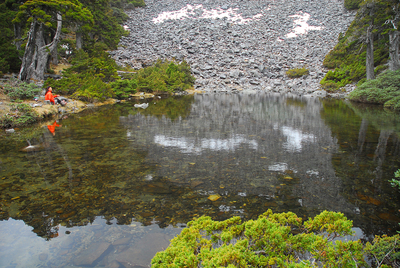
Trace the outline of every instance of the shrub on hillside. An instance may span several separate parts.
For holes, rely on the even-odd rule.
[[[76,55],[72,61],[72,66],[63,72],[63,78],[59,80],[48,79],[45,84],[47,86],[52,86],[57,94],[70,95],[74,97],[88,101],[101,101],[113,95],[112,89],[108,83],[113,81],[119,79],[117,72],[117,66],[113,59],[108,55],[100,44],[96,44],[98,51],[91,54],[90,55],[82,50],[76,51]]]
[[[357,9],[359,8],[359,4],[364,0],[345,0],[344,2],[344,6],[346,9],[351,10]]]
[[[323,87],[326,83],[332,88],[338,89],[349,83],[355,83],[366,78],[366,46],[363,41],[371,20],[365,18],[365,12],[358,11],[356,17],[349,27],[345,34],[339,34],[337,45],[326,56],[323,63],[325,67],[333,70],[326,75],[321,83]],[[375,15],[376,14],[375,26],[381,25],[381,27],[374,28],[374,64],[378,72],[386,65],[389,57],[389,52],[388,47],[389,40],[386,27],[390,27],[385,22],[387,19],[385,15],[388,9],[383,2],[376,5]],[[364,2],[361,4],[366,4],[366,2],[353,0],[351,1],[345,1],[345,5],[355,4],[358,2]],[[332,87],[333,82],[336,86]]]
[[[350,93],[349,98],[350,100],[367,103],[381,104],[385,106],[384,107],[393,109],[400,110],[400,70],[394,71],[387,70],[381,74],[375,79],[366,81],[352,92]]]
[[[18,80],[13,80],[8,83],[4,85],[4,90],[11,100],[16,100],[33,99],[34,97],[39,95],[42,90],[41,88],[33,83],[30,83],[22,82]]]
[[[146,5],[144,0],[130,0],[129,2],[128,0],[128,5],[132,5],[134,7],[144,7]]]
[[[7,114],[3,115],[0,119],[0,127],[5,128],[12,128],[24,126],[31,124],[37,121],[38,120],[38,116],[37,114],[30,105],[22,103],[17,103],[19,104],[11,104],[9,108],[10,108],[10,110]]]
[[[111,86],[115,96],[119,99],[123,99],[128,98],[130,94],[132,94],[136,93],[137,85],[137,81],[133,79],[125,79],[121,80],[118,80],[112,83],[111,83],[110,87]]]
[[[194,83],[195,79],[191,74],[190,66],[184,61],[180,63],[176,63],[172,61],[165,61],[159,60],[151,66],[139,70],[129,78],[122,81],[116,81],[110,84],[118,98],[126,98],[130,93],[141,92],[169,92],[180,91],[192,88]]]
[[[298,78],[309,74],[309,70],[304,67],[303,68],[299,68],[289,69],[286,73],[289,78]]]

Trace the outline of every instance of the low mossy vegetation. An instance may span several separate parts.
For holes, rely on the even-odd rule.
[[[384,105],[384,107],[393,109],[400,110],[400,70],[394,71],[387,70],[381,74],[375,79],[366,81],[362,84],[357,87],[354,91],[349,94],[349,99],[354,101],[366,103],[371,103]]]
[[[358,9],[361,2],[362,4],[363,0],[345,0],[344,3],[344,7],[349,10],[351,10]]]
[[[144,7],[146,5],[144,0],[130,0],[132,1],[127,1],[127,7],[129,8],[130,6],[137,7]]]
[[[26,126],[33,123],[37,122],[39,118],[37,114],[32,108],[29,104],[19,103],[12,103],[14,104],[10,104],[9,111],[7,114],[1,116],[0,119],[0,127],[5,128],[12,128]]]
[[[353,22],[345,36],[340,36],[338,44],[335,47],[325,58],[323,63],[325,67],[331,69],[320,82],[321,86],[325,89],[333,91],[345,86],[348,84],[357,82],[366,78],[366,49],[364,44],[357,41],[353,41],[353,31],[356,31],[356,23]],[[374,60],[376,68],[375,72],[378,73],[387,68],[386,66],[388,55],[388,51],[387,44],[388,40],[387,36],[381,36],[383,38],[374,42]]]
[[[309,74],[309,70],[307,68],[303,67],[304,68],[300,68],[288,69],[290,70],[286,71],[286,75],[290,78],[298,78]]]
[[[10,128],[21,127],[26,126],[39,121],[41,119],[37,112],[28,104],[22,102],[25,100],[34,100],[34,98],[39,96],[43,89],[33,83],[22,82],[18,80],[11,79],[6,83],[1,84],[2,94],[6,95],[11,102],[11,103],[6,102],[0,110],[0,128]]]
[[[184,61],[178,63],[171,61],[165,61],[159,60],[151,66],[139,70],[130,77],[123,80],[118,80],[110,84],[117,98],[127,98],[131,94],[138,92],[151,92],[155,93],[160,92],[167,92],[171,93],[175,91],[181,91],[189,89],[193,87],[195,79],[191,74],[190,66]]]
[[[188,223],[188,228],[182,230],[180,234],[172,240],[170,246],[164,251],[157,253],[152,260],[152,267],[370,267],[388,267],[396,261],[399,257],[400,246],[398,242],[400,236],[396,235],[391,237],[385,236],[375,238],[372,243],[364,244],[359,240],[336,239],[352,234],[352,221],[348,220],[342,213],[331,212],[325,211],[315,217],[304,222],[295,214],[291,212],[274,214],[270,209],[256,220],[243,221],[238,216],[219,222],[204,216]]]
[[[101,50],[95,55],[90,55],[80,49],[72,61],[72,66],[64,71],[62,79],[58,80],[48,79],[44,85],[51,86],[60,94],[69,95],[75,98],[90,102],[101,101],[110,97],[115,97],[119,99],[127,98],[132,94],[138,92],[154,92],[152,93],[166,92],[170,93],[189,89],[193,87],[195,79],[191,74],[190,66],[184,61],[180,63],[159,60],[151,66],[139,70],[130,74],[125,74],[123,80],[118,76],[117,69],[119,68],[106,52]]]
[[[3,85],[4,94],[5,94],[13,101],[32,99],[36,96],[39,96],[42,90],[41,88],[33,83],[30,83],[22,82],[18,80],[12,80],[12,79]]]
[[[332,91],[338,90],[348,84],[352,83],[356,83],[366,78],[366,59],[367,54],[365,41],[367,33],[367,29],[371,27],[371,22],[373,19],[373,28],[372,32],[373,38],[373,53],[375,72],[375,76],[386,68],[389,57],[389,38],[390,24],[386,24],[386,20],[391,17],[389,10],[385,4],[376,4],[374,7],[375,17],[369,17],[367,12],[369,4],[361,0],[345,0],[345,6],[348,9],[356,9],[360,8],[357,13],[356,17],[349,27],[345,34],[340,34],[338,38],[338,43],[325,57],[323,64],[326,68],[331,69],[321,81],[322,88]]]

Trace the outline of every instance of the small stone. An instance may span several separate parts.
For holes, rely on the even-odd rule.
[[[250,80],[249,83],[253,85],[259,85],[260,83],[259,82],[254,80]]]
[[[222,197],[218,194],[213,194],[215,195],[210,195],[208,198],[209,200],[214,202],[215,201],[216,201]]]

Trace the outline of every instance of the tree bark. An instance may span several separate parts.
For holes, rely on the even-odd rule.
[[[367,52],[366,59],[366,76],[367,80],[373,79],[375,78],[374,73],[374,56],[373,54],[374,50],[373,46],[373,42],[372,25],[368,27],[367,32],[366,43],[367,47],[366,52]]]
[[[21,38],[22,34],[21,33],[21,25],[19,24],[14,24],[14,34],[15,38],[14,45],[16,46],[17,50],[21,50],[22,41]]]
[[[36,58],[35,39],[38,29],[39,26],[36,20],[33,20],[30,29],[28,33],[28,38],[23,58],[19,75],[19,79],[23,81],[29,80],[35,67],[34,60]]]
[[[399,46],[400,40],[399,33],[396,29],[396,31],[390,31],[389,34],[389,57],[390,55],[389,64],[389,70],[395,71],[400,68],[399,53]]]
[[[28,41],[25,50],[19,75],[19,79],[23,81],[30,82],[32,81],[37,82],[44,80],[44,74],[47,68],[47,64],[50,56],[56,49],[60,37],[62,25],[62,16],[58,12],[57,17],[57,28],[56,33],[53,39],[49,44],[45,44],[44,31],[44,26],[35,20],[31,24],[30,30],[28,34]]]
[[[76,32],[76,49],[82,49],[83,45],[83,41],[82,34],[81,32]]]

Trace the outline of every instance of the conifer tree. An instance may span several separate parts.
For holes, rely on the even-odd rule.
[[[80,2],[76,0],[29,0],[20,6],[20,10],[13,22],[21,24],[25,22],[30,24],[29,30],[27,36],[27,41],[19,75],[19,79],[25,81],[42,81],[50,59],[50,55],[57,49],[57,45],[59,41],[62,27],[63,20],[74,21],[88,27],[93,23],[93,18],[91,12],[86,8],[84,8]]]

